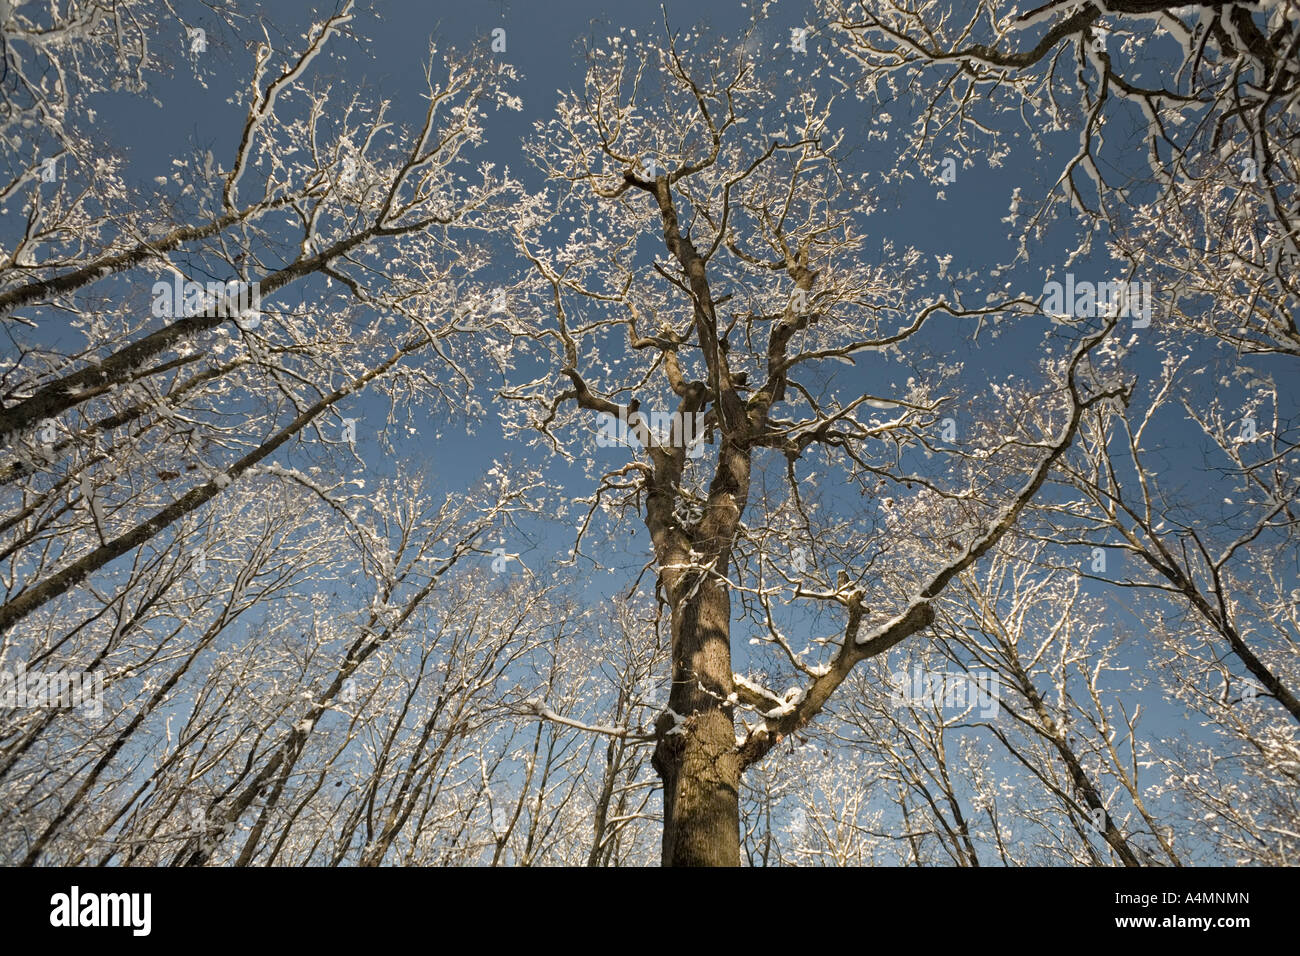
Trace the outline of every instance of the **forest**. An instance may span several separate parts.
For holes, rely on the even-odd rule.
[[[1291,866],[1300,858],[1300,0],[801,0],[435,4],[322,0],[7,0],[0,21],[0,864],[45,867],[707,866],[1074,867]]]

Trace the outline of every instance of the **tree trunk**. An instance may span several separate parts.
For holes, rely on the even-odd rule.
[[[725,585],[710,576],[701,581],[697,593],[674,608],[672,619],[673,682],[668,711],[657,723],[658,742],[652,763],[663,780],[664,816],[662,859],[663,866],[738,866],[740,862],[739,831],[739,786],[741,767],[734,733],[733,708],[728,699],[733,690],[730,647],[730,599]]]

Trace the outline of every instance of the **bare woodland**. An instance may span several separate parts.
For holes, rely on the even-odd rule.
[[[191,56],[184,12],[146,0],[61,0],[6,5],[0,133],[0,668],[97,674],[103,713],[76,706],[0,706],[0,861],[12,865],[1086,865],[1090,866],[1293,865],[1300,862],[1300,328],[1300,0],[1255,2],[816,0],[798,14],[763,3],[750,19],[700,26],[661,16],[655,32],[612,31],[575,57],[565,92],[533,91],[490,40],[431,46],[419,90],[380,91],[349,80],[366,60],[365,13],[346,0],[311,24],[226,10],[207,57]],[[892,197],[917,179],[953,193],[975,166],[1034,169],[984,232],[1013,238],[1011,259],[964,267],[890,238]],[[94,136],[101,93],[167,98],[166,76],[183,70],[230,97],[241,122],[203,138],[168,136],[165,176],[143,183]],[[1149,323],[1120,308],[1054,315],[1043,287],[1070,272],[1154,289]],[[406,447],[458,428],[505,441],[510,456],[457,485]],[[261,315],[252,321],[209,299],[159,317],[156,283],[256,283]],[[996,709],[899,696],[896,673],[987,675]],[[540,117],[522,144],[494,141],[494,118],[523,107]],[[701,440],[643,427],[650,409],[702,424]],[[1014,373],[984,373],[1009,341],[1034,343]],[[611,418],[632,425],[632,447],[598,448],[597,429]],[[388,453],[379,469],[358,452],[357,432]]]

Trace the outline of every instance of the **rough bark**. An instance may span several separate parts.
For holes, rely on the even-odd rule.
[[[664,782],[664,820],[662,862],[664,866],[738,866],[740,861],[739,830],[739,787],[741,764],[735,738],[731,695],[730,600],[726,588],[711,581],[702,583],[695,598],[685,603],[672,619],[674,681],[667,714],[659,720],[659,739],[652,763]]]

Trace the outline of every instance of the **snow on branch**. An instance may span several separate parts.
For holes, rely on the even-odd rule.
[[[592,725],[559,714],[552,710],[539,698],[530,698],[524,702],[524,712],[554,723],[591,733],[635,741],[647,741],[655,739],[653,735],[637,734],[627,727]]]

